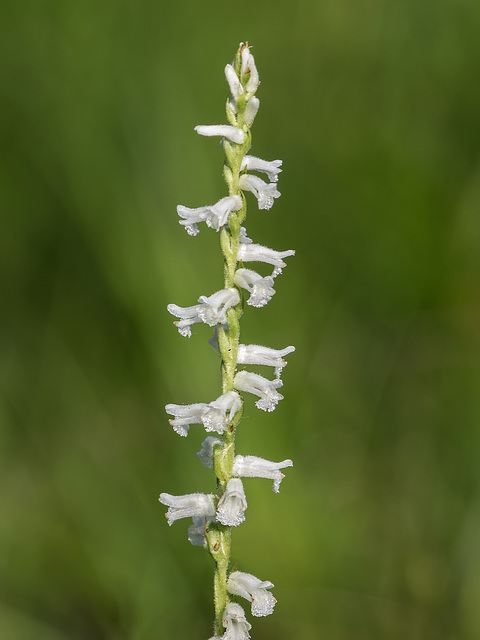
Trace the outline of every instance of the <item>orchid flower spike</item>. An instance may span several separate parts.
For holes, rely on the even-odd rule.
[[[161,493],[158,501],[169,507],[166,516],[169,525],[179,519],[187,517],[194,517],[215,516],[216,510],[213,494],[208,494],[196,493],[176,496],[166,493]]]
[[[275,586],[269,581],[262,581],[251,574],[236,571],[230,574],[227,584],[227,589],[231,594],[240,596],[248,600],[252,603],[252,615],[259,617],[269,615],[273,612],[276,600],[272,594],[268,590]]]
[[[232,195],[223,198],[213,205],[196,208],[191,208],[180,205],[177,206],[177,214],[183,219],[178,222],[185,227],[189,235],[196,236],[199,232],[198,223],[205,222],[209,228],[215,229],[217,232],[222,227],[227,224],[230,213],[237,211],[242,207],[243,203],[241,197],[237,195]]]
[[[280,350],[275,349],[258,345],[244,345],[242,344],[238,346],[237,359],[237,363],[240,364],[266,365],[275,367],[275,377],[280,378],[282,370],[288,363],[282,359],[282,357],[296,350],[294,346],[290,346]]]
[[[233,469],[232,474],[237,477],[253,477],[273,479],[273,491],[278,493],[280,484],[285,476],[279,469],[293,466],[292,460],[287,459],[277,463],[257,456],[249,456],[237,455],[234,459]]]
[[[250,243],[241,240],[237,256],[239,261],[248,262],[252,261],[268,263],[275,267],[272,276],[273,278],[280,274],[283,267],[287,266],[283,260],[284,258],[295,255],[295,250],[277,251],[262,245]]]
[[[223,617],[223,625],[227,630],[221,638],[224,640],[249,640],[250,636],[248,632],[251,628],[251,626],[245,618],[245,613],[242,607],[236,603],[228,603],[225,609]]]
[[[226,526],[238,526],[246,519],[244,513],[247,508],[247,503],[243,485],[240,479],[236,478],[232,478],[228,481],[226,489],[218,504],[216,516],[217,520],[222,524]]]
[[[258,207],[262,210],[267,210],[272,207],[276,198],[280,197],[281,193],[277,189],[276,183],[266,183],[259,177],[249,174],[242,174],[239,180],[239,185],[240,189],[250,191],[254,194],[258,201]]]
[[[269,210],[280,195],[277,185],[282,168],[282,160],[268,161],[247,153],[251,145],[251,128],[260,106],[256,93],[260,83],[258,71],[248,43],[240,43],[233,62],[225,66],[225,76],[230,92],[226,105],[227,124],[195,126],[195,131],[202,136],[219,137],[225,156],[223,174],[229,192],[214,204],[195,208],[178,205],[179,222],[191,236],[198,235],[201,224],[219,233],[224,263],[223,288],[208,296],[200,296],[197,303],[186,308],[170,303],[166,309],[175,317],[174,323],[182,336],[191,337],[193,324],[204,323],[213,328],[213,335],[209,342],[221,358],[221,395],[212,401],[189,404],[167,404],[165,408],[173,429],[181,436],[187,436],[191,425],[200,424],[208,434],[196,455],[202,464],[213,471],[216,478],[217,495],[198,493],[176,496],[162,492],[158,500],[169,508],[166,515],[169,525],[179,518],[192,518],[188,531],[188,539],[192,545],[205,547],[215,563],[214,594],[215,621],[212,640],[249,640],[251,627],[240,604],[230,601],[230,595],[242,597],[250,601],[253,616],[266,616],[273,612],[276,601],[270,591],[273,583],[260,580],[251,574],[235,571],[230,574],[232,528],[244,523],[247,504],[242,478],[265,478],[273,481],[273,491],[278,493],[284,474],[281,470],[294,464],[288,459],[278,462],[251,455],[235,455],[235,435],[243,414],[243,392],[254,394],[256,407],[271,413],[283,397],[278,390],[282,385],[281,374],[287,363],[284,357],[296,350],[293,346],[277,349],[255,344],[240,344],[240,319],[244,310],[243,288],[248,294],[247,305],[258,308],[265,306],[275,294],[274,279],[286,267],[284,259],[295,254],[294,250],[278,251],[252,241],[243,226],[247,211],[246,191],[253,193],[261,210]],[[276,377],[272,380],[247,370],[237,370],[244,365],[259,365],[273,367]],[[273,267],[272,275],[264,276],[243,266],[253,262],[264,263]],[[266,174],[261,179],[256,172]]]
[[[212,327],[217,324],[226,322],[226,312],[230,307],[235,306],[239,303],[240,299],[237,289],[233,288],[221,289],[208,297],[202,296],[198,299],[199,304],[188,307],[183,307],[173,304],[167,305],[167,310],[173,315],[181,320],[174,322],[177,327],[180,334],[185,337],[191,337],[191,325],[197,323],[202,322],[207,324]]]
[[[237,390],[251,393],[258,396],[259,400],[255,403],[257,408],[270,412],[274,410],[278,402],[284,398],[276,389],[283,385],[282,381],[278,379],[271,381],[258,374],[246,371],[239,371],[234,378],[234,385]]]
[[[251,294],[247,302],[250,306],[258,308],[265,306],[271,299],[275,293],[275,289],[273,289],[274,280],[272,276],[263,277],[255,271],[243,268],[239,268],[235,273],[234,279],[236,284],[240,287],[246,289]]]

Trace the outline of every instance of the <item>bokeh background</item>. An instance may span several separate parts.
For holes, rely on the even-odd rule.
[[[277,295],[264,310],[247,309],[242,322],[243,341],[298,348],[284,373],[284,399],[273,414],[258,412],[249,398],[238,436],[238,451],[280,460],[291,456],[295,462],[277,497],[268,481],[245,480],[249,504],[246,523],[235,531],[233,557],[238,568],[275,582],[276,615],[253,621],[252,638],[268,640],[472,640],[480,637],[480,82],[480,6],[477,0],[308,0],[243,3],[199,2],[6,0],[0,10],[1,176],[0,311],[0,637],[4,640],[143,640],[208,638],[211,633],[211,563],[207,554],[187,543],[186,520],[167,527],[157,494],[213,490],[212,475],[194,457],[205,435],[193,427],[187,440],[176,437],[167,421],[164,404],[208,401],[219,394],[219,362],[207,342],[211,330],[198,324],[190,341],[179,337],[165,308],[168,302],[186,305],[222,286],[218,236],[209,229],[190,239],[178,223],[175,205],[201,206],[225,196],[220,145],[193,134],[195,124],[223,123],[227,88],[222,72],[242,39],[252,43],[262,81],[252,152],[267,159],[283,158],[282,196],[267,213],[251,199],[247,223],[250,237],[273,248],[298,250],[277,282]]]

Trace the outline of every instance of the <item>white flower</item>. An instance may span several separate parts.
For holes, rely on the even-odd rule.
[[[213,495],[198,493],[176,496],[166,493],[161,493],[159,499],[161,503],[169,507],[166,517],[170,526],[175,520],[187,517],[195,517],[214,516],[216,511]]]
[[[228,603],[225,609],[223,617],[223,625],[226,629],[226,631],[222,637],[223,640],[249,640],[250,636],[248,632],[251,628],[251,626],[245,618],[245,613],[242,607],[235,603]]]
[[[225,76],[229,86],[231,94],[236,101],[240,95],[244,93],[244,90],[236,73],[233,66],[231,64],[227,64],[225,68]]]
[[[295,255],[295,250],[277,251],[268,247],[259,244],[247,243],[241,238],[240,241],[237,259],[246,262],[262,262],[270,264],[275,267],[272,276],[273,278],[280,274],[283,268],[287,264],[282,260],[284,258]]]
[[[207,432],[215,431],[220,434],[224,432],[228,423],[232,420],[236,412],[240,409],[242,402],[241,397],[234,390],[221,395],[215,400],[209,403],[197,403],[184,405],[168,404],[165,408],[167,413],[174,416],[174,420],[168,420],[177,433],[182,436],[187,436],[191,424],[203,424]]]
[[[276,600],[272,594],[268,590],[275,586],[269,581],[262,581],[251,574],[236,571],[230,574],[227,584],[227,589],[231,594],[240,596],[249,600],[252,604],[252,615],[259,617],[269,615],[273,612]]]
[[[207,438],[203,441],[201,446],[201,450],[196,453],[197,456],[204,466],[213,469],[213,459],[214,449],[215,445],[223,446],[223,441],[215,436],[207,436]]]
[[[228,222],[228,218],[231,212],[237,211],[241,208],[243,203],[241,197],[237,195],[232,195],[223,198],[213,205],[204,206],[197,208],[191,208],[180,205],[177,206],[177,213],[183,219],[178,222],[185,227],[188,233],[193,236],[197,235],[199,231],[198,226],[198,222],[205,222],[207,226],[217,231]]]
[[[248,101],[245,108],[244,115],[244,124],[250,127],[253,123],[259,109],[260,103],[259,99],[255,96],[252,96]]]
[[[193,523],[188,529],[188,539],[190,543],[194,546],[205,546],[206,542],[205,533],[205,528],[207,521],[211,521],[205,517],[192,517]]]
[[[167,404],[165,408],[167,413],[174,416],[174,419],[170,419],[169,421],[176,433],[177,433],[181,436],[187,436],[191,424],[202,424],[202,416],[208,411],[209,405],[205,403],[196,403],[187,405]]]
[[[226,526],[238,526],[246,519],[244,513],[247,508],[247,503],[245,494],[241,480],[237,478],[231,478],[228,482],[224,493],[219,502],[216,517],[219,522]]]
[[[259,308],[265,306],[271,299],[275,293],[273,287],[274,281],[272,276],[263,277],[255,271],[243,268],[240,268],[235,273],[234,280],[237,285],[249,291],[251,295],[247,302],[250,305]]]
[[[203,322],[211,326],[221,323],[227,323],[226,312],[230,307],[237,305],[240,299],[238,292],[235,288],[221,289],[208,297],[202,296],[198,299],[199,304],[188,307],[181,307],[174,304],[170,304],[166,307],[170,313],[181,320],[174,322],[182,336],[191,337],[191,325],[196,323]]]
[[[215,431],[220,434],[224,432],[228,423],[232,420],[235,414],[242,407],[242,400],[238,393],[234,391],[229,391],[210,403],[208,410],[202,417],[202,421],[207,432]]]
[[[258,374],[246,371],[241,371],[234,377],[234,385],[237,390],[252,393],[260,398],[255,404],[260,409],[270,412],[274,410],[277,404],[284,397],[276,390],[283,385],[282,381],[278,379],[271,381]]]
[[[227,322],[226,311],[240,302],[240,298],[237,289],[233,288],[222,289],[208,297],[204,296],[199,297],[198,313],[202,321],[212,327],[218,324],[222,324]]]
[[[245,244],[252,244],[253,241],[247,236],[247,232],[245,228],[246,227],[240,227],[240,232],[239,239],[240,245]]]
[[[278,175],[282,170],[281,168],[282,162],[281,160],[267,161],[254,156],[246,155],[243,158],[241,165],[241,170],[259,171],[267,174],[268,178],[271,182],[278,182]]]
[[[258,201],[258,205],[259,209],[268,210],[274,205],[274,199],[280,197],[281,193],[277,189],[276,183],[266,183],[259,177],[249,174],[242,174],[239,180],[239,185],[240,189],[250,191],[254,194]]]
[[[258,74],[253,55],[251,54],[248,46],[244,46],[241,53],[241,72],[240,72],[242,81],[244,81],[247,74],[249,74],[249,78],[245,86],[246,92],[252,93],[256,91],[260,83]]]
[[[281,350],[271,348],[258,345],[245,345],[241,344],[238,346],[237,359],[237,364],[254,364],[271,366],[275,367],[275,376],[279,378],[283,368],[288,364],[282,357],[296,350],[292,345]]]
[[[242,129],[228,125],[197,125],[194,129],[198,134],[209,137],[217,136],[224,137],[237,144],[243,144],[245,137],[245,133]]]
[[[252,477],[273,479],[273,491],[278,493],[280,484],[285,476],[279,469],[293,466],[292,460],[287,459],[277,463],[257,456],[247,456],[237,455],[234,459],[232,474],[238,477]]]

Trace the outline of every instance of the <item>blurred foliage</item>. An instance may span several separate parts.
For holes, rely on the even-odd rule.
[[[278,347],[297,345],[285,374],[285,399],[273,414],[260,414],[249,400],[238,436],[238,451],[295,461],[277,497],[268,481],[246,480],[249,503],[247,523],[234,532],[234,560],[238,568],[275,582],[276,615],[253,621],[252,638],[318,640],[472,640],[480,637],[480,395],[480,84],[480,6],[476,0],[335,0],[262,1],[248,5],[200,2],[7,0],[0,8],[1,173],[0,313],[0,637],[4,640],[137,640],[207,638],[212,627],[211,566],[208,555],[186,543],[186,522],[167,528],[157,494],[212,490],[212,476],[194,457],[203,437],[199,428],[181,442],[168,425],[163,405],[209,400],[218,394],[219,364],[206,341],[210,330],[199,325],[189,341],[178,336],[164,307],[171,301],[185,306],[222,285],[217,234],[204,230],[192,240],[177,223],[175,205],[201,206],[223,197],[220,145],[193,134],[194,124],[224,123],[225,67],[242,39],[252,43],[263,83],[258,91],[262,104],[253,132],[255,155],[285,160],[280,185],[283,195],[270,212],[259,212],[252,200],[247,223],[251,238],[276,248],[298,250],[277,284],[277,295],[265,310],[246,309],[242,339]]]

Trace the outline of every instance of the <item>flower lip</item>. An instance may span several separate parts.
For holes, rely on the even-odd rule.
[[[223,616],[223,625],[226,629],[226,633],[222,636],[223,640],[247,640],[251,637],[248,632],[251,628],[251,626],[246,619],[244,610],[239,604],[230,602],[226,607]]]
[[[265,306],[271,299],[275,293],[275,289],[273,287],[274,281],[272,276],[263,277],[255,271],[249,269],[241,268],[236,270],[234,277],[234,280],[237,285],[249,291],[251,295],[247,301],[249,305],[258,308]]]
[[[239,189],[251,191],[257,199],[259,209],[264,210],[270,209],[274,203],[274,199],[280,197],[281,193],[277,189],[276,183],[266,183],[259,177],[249,174],[242,174],[239,180]]]
[[[255,403],[257,408],[270,412],[274,410],[277,404],[284,397],[276,390],[284,384],[279,378],[272,381],[267,379],[260,375],[250,372],[244,370],[237,373],[234,379],[234,385],[236,389],[257,395],[260,399]]]
[[[244,513],[247,508],[247,503],[245,494],[243,484],[239,478],[231,478],[228,482],[224,493],[219,502],[216,517],[219,522],[226,526],[238,526],[246,519]]]
[[[252,603],[252,614],[258,617],[270,615],[273,612],[276,600],[272,594],[267,590],[275,586],[269,581],[262,581],[251,574],[235,571],[230,574],[227,583],[227,588],[230,593],[240,596],[248,600]]]

